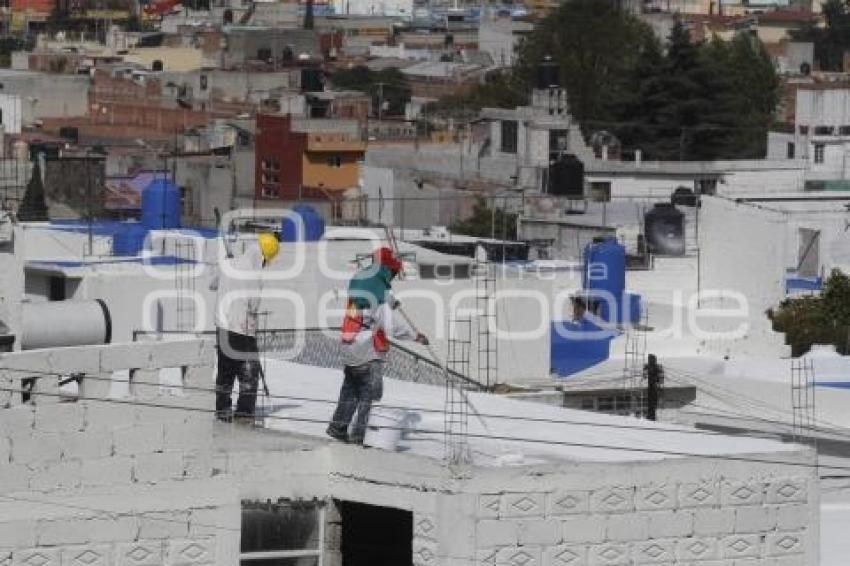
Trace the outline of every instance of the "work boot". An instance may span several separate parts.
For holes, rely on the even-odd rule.
[[[347,443],[350,441],[345,433],[341,434],[337,433],[330,428],[329,427],[326,431],[327,436],[331,438],[340,442]]]

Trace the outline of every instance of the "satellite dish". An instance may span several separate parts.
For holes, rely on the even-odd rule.
[[[805,62],[800,65],[800,73],[805,76],[806,76],[810,75],[811,71],[811,66],[809,63]]]

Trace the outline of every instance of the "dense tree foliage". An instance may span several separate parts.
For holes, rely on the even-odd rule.
[[[630,14],[620,10],[609,0],[567,0],[544,20],[519,48],[517,65],[492,88],[485,85],[466,96],[445,98],[431,107],[447,114],[453,107],[474,110],[484,106],[510,107],[526,101],[539,64],[548,55],[559,65],[562,84],[567,91],[571,115],[580,123],[586,137],[597,131],[608,131],[619,138],[625,151],[640,149],[648,159],[672,159],[758,158],[765,155],[766,136],[778,98],[779,83],[770,58],[760,40],[743,32],[728,42],[715,39],[702,44],[693,43],[687,29],[680,21],[674,26],[665,43],[660,42],[648,26]]]
[[[451,224],[450,229],[454,233],[483,238],[489,238],[494,235],[498,238],[502,237],[503,231],[506,239],[513,240],[517,238],[517,215],[506,211],[502,208],[496,207],[495,209],[488,207],[483,198],[478,198],[474,204],[472,214],[468,217]]]
[[[568,93],[571,114],[583,124],[594,121],[593,129],[598,129],[618,116],[624,100],[630,97],[632,75],[644,50],[655,47],[656,40],[651,28],[636,18],[618,9],[616,3],[608,0],[568,0],[541,22],[520,48],[516,73],[529,85],[534,83],[537,65],[547,55],[559,64],[562,83]]]
[[[35,159],[30,180],[27,185],[26,189],[17,214],[20,221],[48,221],[48,210],[44,188],[41,174],[40,161]]]
[[[382,115],[404,115],[405,105],[410,101],[411,89],[404,74],[397,67],[374,71],[363,65],[347,69],[338,70],[332,75],[331,79],[335,88],[361,91],[370,95],[377,115],[379,106],[383,103]]]
[[[773,321],[774,330],[786,333],[786,341],[792,348],[792,355],[798,356],[807,352],[813,344],[833,344],[838,352],[845,355],[850,354],[850,277],[835,269],[825,283],[822,293],[818,296],[809,296],[785,300],[774,312],[769,313]]]
[[[813,21],[802,29],[791,33],[793,39],[800,41],[810,41],[814,43],[815,59],[820,69],[826,71],[841,71],[843,67],[843,58],[845,50],[850,49],[850,5],[844,0],[826,0],[822,6],[825,25],[821,26],[818,22]]]
[[[0,67],[6,68],[10,66],[11,62],[11,52],[20,50],[31,51],[34,47],[34,41],[28,38],[24,39],[12,36],[5,37],[0,37]]]
[[[424,109],[425,115],[444,118],[471,119],[475,117],[480,109],[485,107],[504,108],[511,108],[527,104],[527,88],[524,82],[511,73],[496,73],[487,78],[485,82],[474,87],[467,93],[456,95],[449,95],[427,105]]]

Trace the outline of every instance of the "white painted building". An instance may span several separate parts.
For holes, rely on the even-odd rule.
[[[413,15],[414,4],[413,0],[333,0],[334,14],[341,15],[366,16],[379,16],[400,18],[407,20],[412,19]]]
[[[2,133],[7,134],[20,134],[23,119],[22,112],[22,103],[20,95],[14,94],[0,94],[0,128],[2,128]]]
[[[850,89],[838,87],[814,85],[810,87],[802,86],[797,90],[794,132],[770,132],[768,139],[768,159],[803,160],[806,164],[806,180],[814,182],[822,181],[833,182],[847,181],[850,177],[850,164],[847,157],[850,152]],[[819,187],[814,183],[813,188]]]
[[[523,38],[531,34],[534,29],[534,24],[530,22],[515,20],[508,18],[490,18],[484,17],[481,22],[478,29],[478,42],[479,50],[489,54],[495,65],[509,67],[513,65],[517,56],[516,50]]]
[[[806,566],[819,563],[819,485],[813,452],[801,446],[754,438],[735,438],[676,426],[534,404],[487,393],[469,393],[470,412],[461,443],[449,445],[469,456],[460,467],[445,460],[445,387],[412,382],[405,372],[390,371],[379,411],[392,409],[405,415],[398,443],[368,450],[327,440],[324,433],[343,376],[339,369],[323,369],[268,357],[264,366],[271,396],[262,400],[259,427],[214,422],[215,343],[210,338],[169,340],[162,336],[133,343],[36,349],[0,354],[0,560],[20,565],[225,566],[262,559],[297,559],[298,564],[337,566],[374,557],[376,540],[380,559],[421,566],[664,563],[679,566],[701,561],[725,564],[754,560]],[[24,294],[23,258],[27,239],[18,225],[0,250],[5,311],[21,311]],[[14,334],[22,328],[18,318],[0,311]],[[288,533],[286,540],[263,536],[271,531]],[[375,431],[396,430],[374,422]]]

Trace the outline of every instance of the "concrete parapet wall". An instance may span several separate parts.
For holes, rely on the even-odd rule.
[[[225,478],[213,479],[212,454],[214,348],[209,341],[161,342],[9,353],[0,357],[0,521],[0,563],[53,565],[234,564],[238,553],[240,507],[236,488]],[[61,380],[78,375],[78,394],[59,389]]]

